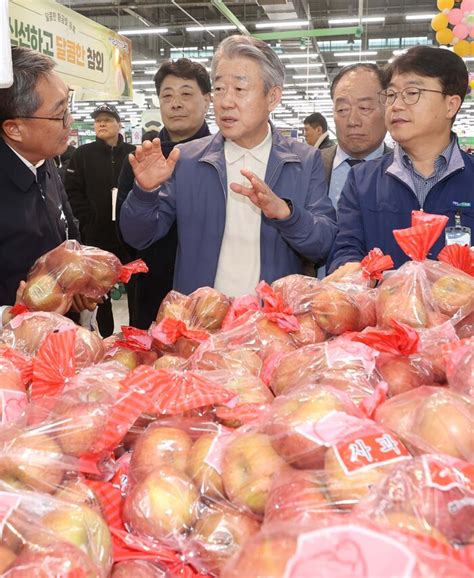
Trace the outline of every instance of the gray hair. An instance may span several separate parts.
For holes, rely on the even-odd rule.
[[[264,85],[264,91],[266,95],[274,86],[284,87],[285,68],[277,55],[268,44],[260,40],[249,36],[233,35],[224,39],[219,45],[214,55],[211,66],[211,78],[214,84],[217,67],[221,58],[233,59],[234,58],[246,58],[254,60],[261,68]]]
[[[12,47],[13,81],[12,86],[4,89],[0,89],[0,121],[26,116],[32,116],[42,104],[41,100],[36,91],[36,87],[39,80],[51,73],[56,64],[54,60],[47,56],[25,47]]]

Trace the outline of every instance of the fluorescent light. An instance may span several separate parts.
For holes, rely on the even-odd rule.
[[[281,59],[303,58],[318,58],[319,56],[318,54],[314,53],[309,54],[307,53],[287,53],[285,54],[278,54],[278,57]]]
[[[311,78],[315,79],[316,78],[326,78],[326,75],[324,74],[312,74],[306,75],[293,75],[293,79],[298,79]]]
[[[294,21],[272,21],[268,22],[256,23],[255,27],[258,29],[273,28],[289,28],[305,26],[309,25],[309,20],[296,20]]]
[[[302,68],[300,69],[309,68],[314,68],[321,67],[324,65],[321,63],[298,63],[296,64],[286,64],[285,67],[288,68]]]
[[[349,66],[357,64],[376,64],[376,61],[371,60],[369,61],[363,60],[365,61],[355,61],[339,62],[338,61],[337,66],[342,67]]]
[[[209,61],[209,58],[199,57],[193,58],[195,57],[190,57],[189,59],[194,62],[201,63],[205,63]]]
[[[385,17],[362,17],[362,19],[356,18],[328,19],[328,24],[334,25],[349,24],[358,24],[359,22],[366,23],[370,23],[385,22]]]
[[[221,25],[198,26],[194,26],[186,27],[185,31],[189,32],[212,31],[217,31],[234,30],[238,28],[234,25],[230,24],[225,24]]]
[[[145,75],[154,75],[156,74],[156,70],[146,70],[142,73]]]
[[[418,14],[407,14],[405,15],[405,19],[409,21],[426,20],[430,20],[436,15],[433,13],[420,13]]]
[[[406,53],[407,49],[401,49],[397,50],[393,50],[393,55],[395,56],[399,56],[405,53]]]
[[[474,57],[463,57],[463,60],[466,62],[474,62]]]
[[[149,59],[151,60],[132,60],[132,65],[156,65],[157,61],[153,59]]]
[[[368,56],[373,56],[378,54],[378,51],[361,51],[353,50],[355,51],[347,52],[334,52],[335,57],[349,57]]]
[[[119,30],[118,33],[125,36],[129,36],[145,34],[164,34],[168,32],[168,28],[157,28],[149,27],[147,28],[140,28]]]
[[[142,80],[144,81],[139,80],[137,81],[133,81],[133,84],[134,86],[139,85],[153,85],[155,84],[154,81],[150,81]]]
[[[293,86],[325,86],[329,85],[329,82],[311,82],[307,83],[294,83]]]

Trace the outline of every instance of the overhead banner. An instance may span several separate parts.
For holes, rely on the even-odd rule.
[[[57,70],[68,85],[75,89],[75,100],[114,99],[130,99],[132,95],[131,40],[128,39],[52,0],[9,0],[9,23],[11,44],[28,47],[52,57],[57,63]]]

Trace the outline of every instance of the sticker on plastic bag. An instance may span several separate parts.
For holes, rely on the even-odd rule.
[[[345,474],[349,476],[354,473],[402,460],[408,459],[411,457],[408,451],[401,442],[392,433],[377,433],[372,435],[361,436],[346,442],[339,443],[334,449],[338,461]]]
[[[421,459],[426,480],[427,487],[435,488],[441,491],[448,491],[455,488],[464,489],[468,489],[474,493],[474,464],[470,464],[444,455],[442,460],[438,460],[436,456],[430,455],[423,455]]]
[[[9,390],[0,390],[0,424],[4,424],[15,421],[23,412],[27,404],[27,396],[24,392]]]
[[[346,578],[396,576],[400,578],[410,578],[416,565],[416,559],[413,553],[393,538],[368,529],[348,524],[323,529],[301,534],[298,538],[297,548],[296,552],[287,565],[284,578],[314,578],[316,573],[333,578]]]

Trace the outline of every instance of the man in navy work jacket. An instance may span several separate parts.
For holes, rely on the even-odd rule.
[[[68,87],[54,70],[55,62],[47,56],[24,47],[12,47],[13,85],[0,90],[0,321],[0,326],[10,320],[9,310],[17,298],[17,290],[36,259],[68,238],[78,238],[78,233],[64,188],[52,157],[64,152],[68,145],[68,139],[73,119],[68,108]],[[78,297],[73,305],[76,310],[93,307]]]
[[[383,89],[379,94],[381,102],[386,108],[386,125],[396,144],[394,152],[381,158],[355,166],[349,174],[338,205],[339,232],[330,257],[330,272],[342,266],[347,270],[359,267],[358,262],[374,247],[379,247],[387,254],[391,255],[397,268],[409,259],[396,243],[392,230],[410,227],[413,209],[449,216],[448,229],[459,223],[472,231],[474,227],[474,157],[460,150],[452,125],[466,95],[468,83],[468,72],[462,59],[453,52],[428,46],[416,46],[394,60],[386,70]],[[447,230],[433,246],[428,258],[435,258],[446,242]]]
[[[211,286],[231,296],[253,292],[260,279],[270,282],[285,275],[303,272],[304,258],[317,262],[325,262],[336,233],[335,212],[327,195],[323,167],[319,151],[295,140],[283,138],[269,122],[269,113],[279,105],[284,81],[284,66],[266,43],[250,37],[230,36],[221,43],[214,57],[211,72],[214,88],[214,107],[219,133],[174,148],[166,160],[158,139],[143,144],[130,159],[135,176],[135,185],[122,206],[120,224],[125,241],[141,250],[166,234],[176,220],[178,231],[178,247],[173,288],[185,294],[201,286]]]

